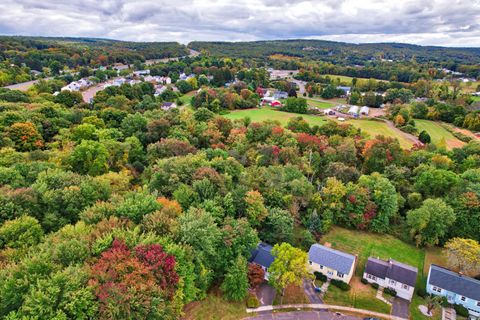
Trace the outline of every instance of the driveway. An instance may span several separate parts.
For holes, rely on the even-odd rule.
[[[284,312],[264,314],[259,315],[245,319],[254,320],[359,320],[363,318],[354,317],[354,316],[345,315],[338,313],[323,311],[298,311],[294,312]]]
[[[271,286],[266,283],[263,283],[258,287],[256,291],[258,300],[259,300],[260,304],[260,306],[271,305],[272,305],[276,294],[276,290]]]
[[[310,303],[318,304],[322,304],[323,302],[320,297],[318,292],[315,292],[314,287],[311,280],[304,279],[303,281],[303,285],[305,293],[309,299],[310,301]]]
[[[406,319],[410,318],[409,317],[409,306],[410,302],[404,299],[398,298],[400,297],[396,297],[393,299],[392,306],[392,315]]]

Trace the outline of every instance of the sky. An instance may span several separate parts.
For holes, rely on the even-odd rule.
[[[0,0],[0,34],[9,35],[92,37],[136,41],[177,41],[185,44],[191,41],[241,41],[308,38],[360,43],[371,42],[398,42],[418,44],[464,47],[480,47],[480,0],[326,0],[303,1],[291,0],[107,0],[100,1],[87,0]]]

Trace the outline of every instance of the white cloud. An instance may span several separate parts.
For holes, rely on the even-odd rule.
[[[139,41],[177,41],[185,43],[194,40],[209,40],[230,41],[295,38],[315,38],[354,42],[406,42],[410,43],[453,46],[480,46],[480,0],[467,1],[437,0],[426,1],[410,0],[318,0],[314,1],[284,0],[151,0],[129,1],[125,0],[83,1],[43,0],[1,0],[0,5],[0,33],[7,34],[56,36],[78,36],[99,37]]]

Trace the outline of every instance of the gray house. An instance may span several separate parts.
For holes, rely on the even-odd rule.
[[[309,266],[311,272],[319,272],[331,279],[334,279],[349,283],[354,273],[356,260],[356,256],[337,250],[318,244],[313,244],[308,252]]]
[[[262,267],[262,268],[265,272],[265,280],[269,280],[268,279],[269,276],[268,269],[273,262],[275,258],[274,257],[271,253],[273,247],[272,246],[265,243],[259,243],[256,249],[253,250],[251,256],[249,260],[248,259],[249,263],[253,263],[258,265]]]
[[[409,265],[401,263],[392,259],[387,261],[376,258],[369,257],[367,261],[365,271],[363,276],[369,283],[376,283],[381,287],[393,289],[397,292],[398,297],[411,301],[415,287],[418,269]]]

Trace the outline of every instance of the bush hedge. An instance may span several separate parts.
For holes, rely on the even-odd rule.
[[[395,289],[387,288],[385,288],[384,291],[384,293],[390,295],[394,297],[396,297],[397,293]]]
[[[315,270],[314,274],[316,279],[322,281],[322,282],[326,282],[327,280],[327,276],[326,276],[323,274],[319,272],[316,272]]]
[[[417,295],[423,298],[426,298],[427,294],[426,289],[422,287],[423,288],[418,288],[416,294],[417,292]]]
[[[364,278],[362,278],[361,281],[363,284],[369,284],[368,280]]]
[[[331,284],[339,288],[343,291],[349,291],[351,287],[350,286],[350,285],[342,281],[334,279],[332,279],[331,282]]]
[[[456,310],[457,315],[459,315],[463,317],[468,317],[469,315],[468,309],[467,309],[463,306],[459,304],[455,304],[454,306],[455,312]]]
[[[372,287],[376,289],[380,288],[379,287],[379,284],[377,283],[372,283]]]
[[[246,304],[248,308],[258,308],[260,305],[260,303],[258,299],[255,294],[251,293],[249,293]]]

